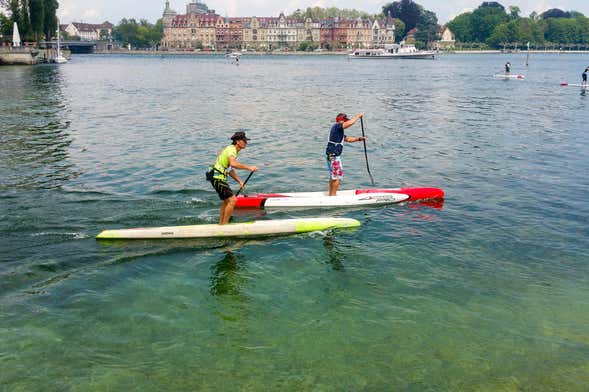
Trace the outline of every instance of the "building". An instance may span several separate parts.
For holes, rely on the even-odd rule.
[[[207,6],[206,4],[198,2],[195,2],[187,4],[186,9],[186,13],[189,14],[196,14],[200,15],[203,14],[207,14],[211,12],[214,13],[214,10],[210,11]],[[169,6],[168,1],[166,5],[168,8]]]
[[[163,15],[163,34],[161,46],[164,50],[191,50],[208,48],[212,50],[252,50],[261,51],[284,50],[296,50],[304,42],[329,50],[342,50],[360,47],[364,48],[381,47],[386,44],[394,42],[394,24],[391,17],[381,20],[330,18],[318,21],[289,18],[282,13],[277,17],[221,17],[203,3],[194,2],[187,5],[186,14],[178,14],[170,8],[169,1],[166,0]]]
[[[73,22],[67,25],[62,29],[69,34],[67,35],[80,37],[81,40],[86,41],[96,41],[101,39],[105,39],[111,37],[114,25],[107,21],[106,21],[101,24],[93,24]],[[60,29],[62,28],[60,25]]]
[[[440,39],[433,44],[436,49],[453,49],[455,46],[455,36],[453,32],[446,26],[442,26],[438,34],[439,34]]]

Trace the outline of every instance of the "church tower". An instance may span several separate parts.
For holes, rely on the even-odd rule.
[[[169,0],[166,0],[165,4],[165,8],[163,13],[162,20],[164,29],[172,27],[172,22],[177,13],[171,9],[169,4]]]

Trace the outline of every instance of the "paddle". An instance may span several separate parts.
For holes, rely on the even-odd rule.
[[[366,144],[365,139],[363,139],[364,150],[366,165],[368,173],[370,177],[371,182],[374,187],[375,184],[372,175],[369,168],[367,153]],[[362,136],[365,137],[365,134],[363,122],[363,117],[361,117],[360,120],[361,120]]]
[[[238,191],[236,194],[236,196],[238,196],[244,188],[247,183],[253,174],[254,173],[252,170],[248,176],[243,184],[243,185]]]

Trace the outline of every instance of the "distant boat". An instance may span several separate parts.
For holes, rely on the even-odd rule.
[[[355,59],[435,59],[436,51],[429,51],[419,50],[413,45],[402,42],[399,44],[387,44],[384,48],[370,49],[356,49],[348,54],[348,58]]]
[[[58,64],[65,63],[68,61],[62,54],[61,52],[60,39],[59,22],[58,20],[57,39],[57,55],[53,60],[53,62]]]
[[[226,52],[225,57],[236,59],[234,58],[238,58],[243,54],[239,52],[232,52],[231,53],[227,53]]]

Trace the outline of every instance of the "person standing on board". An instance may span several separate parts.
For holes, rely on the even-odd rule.
[[[511,63],[509,62],[508,61],[505,65],[505,74],[509,74],[511,70]]]
[[[213,167],[209,177],[213,187],[222,201],[220,209],[220,219],[219,224],[228,224],[231,217],[237,200],[227,182],[227,175],[231,176],[234,180],[238,182],[241,188],[244,188],[244,183],[236,173],[234,169],[240,169],[247,170],[254,172],[259,169],[255,166],[251,166],[240,163],[237,160],[239,152],[246,148],[249,138],[246,137],[245,132],[238,131],[231,137],[232,143],[223,149],[219,155]]]
[[[365,137],[356,137],[346,136],[344,133],[344,129],[348,128],[358,121],[365,114],[362,112],[350,119],[343,113],[339,113],[336,117],[336,123],[330,128],[329,137],[326,150],[326,155],[328,168],[330,175],[328,196],[335,196],[340,183],[340,181],[343,176],[343,168],[341,158],[343,147],[343,142],[357,142],[365,140]]]
[[[587,75],[589,71],[589,65],[588,68],[587,66],[582,74],[582,83],[583,85],[587,85]]]

